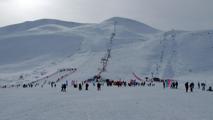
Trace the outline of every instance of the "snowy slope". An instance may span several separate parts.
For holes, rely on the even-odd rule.
[[[46,75],[56,72],[59,68],[76,68],[79,70],[65,79],[74,80],[84,80],[89,78],[98,73],[98,70],[101,66],[100,60],[105,54],[110,42],[109,41],[111,34],[113,31],[113,25],[115,21],[117,22],[116,29],[116,36],[113,42],[112,56],[107,67],[107,71],[103,73],[103,76],[107,78],[128,80],[133,78],[132,71],[144,78],[146,76],[151,76],[151,72],[155,76],[163,78],[171,78],[184,81],[189,80],[199,80],[212,83],[213,61],[213,55],[211,54],[213,50],[213,30],[199,31],[194,31],[190,32],[186,31],[170,31],[164,32],[134,20],[123,18],[115,17],[96,24],[84,24],[60,21],[56,23],[51,20],[41,20],[0,28],[1,35],[0,40],[0,84],[5,84],[16,83],[20,75],[24,75],[24,81],[32,81],[42,77],[40,73],[45,71]],[[39,23],[38,25],[30,25],[32,24]]]

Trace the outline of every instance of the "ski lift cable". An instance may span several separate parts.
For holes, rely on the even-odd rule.
[[[99,71],[98,75],[102,75],[100,74],[105,71],[108,63],[108,61],[111,56],[111,51],[113,43],[113,40],[116,34],[116,26],[117,22],[115,20],[114,25],[114,31],[111,35],[110,40],[110,44],[108,49],[107,50],[106,56],[105,56],[101,59],[102,67],[101,69],[98,69]]]

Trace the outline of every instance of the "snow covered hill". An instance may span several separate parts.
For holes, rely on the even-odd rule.
[[[78,68],[77,72],[65,79],[74,80],[84,80],[89,78],[98,73],[98,70],[101,66],[100,60],[105,55],[110,43],[110,36],[114,29],[113,25],[116,21],[116,33],[111,52],[112,56],[109,60],[107,71],[103,73],[104,77],[115,79],[123,79],[127,80],[135,78],[132,74],[133,72],[142,77],[154,75],[155,76],[163,78],[170,78],[184,81],[187,80],[199,80],[212,83],[213,63],[213,55],[211,54],[213,50],[213,30],[199,31],[178,31],[174,30],[168,31],[161,31],[137,21],[125,18],[116,17],[94,24],[85,24],[77,23],[46,19],[7,26],[0,29],[0,84],[9,84],[33,81],[53,73],[62,68]],[[23,80],[19,79],[20,75],[24,76]]]
[[[57,25],[70,28],[82,25],[85,25],[81,23],[70,22],[57,20],[51,19],[39,19],[41,20],[32,21],[28,21],[26,22],[13,25],[11,25],[0,28],[0,35],[4,35],[18,33],[26,31],[30,29],[35,28],[40,26],[51,25],[51,24],[53,25]],[[50,31],[53,29],[49,29]]]

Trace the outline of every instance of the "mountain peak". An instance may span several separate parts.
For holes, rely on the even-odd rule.
[[[129,18],[121,17],[114,17],[110,18],[104,21],[111,21],[124,22],[130,21],[133,22],[139,22],[137,21]]]
[[[108,23],[112,24],[110,23],[115,22],[119,25],[125,26],[126,27],[132,31],[134,32],[149,33],[155,33],[161,31],[157,29],[143,23],[129,18],[117,17],[113,17],[108,19],[102,22],[104,23]]]

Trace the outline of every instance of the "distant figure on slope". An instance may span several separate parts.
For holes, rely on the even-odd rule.
[[[165,88],[165,81],[163,79],[163,88]]]
[[[205,91],[205,88],[206,84],[205,83],[201,83],[202,89],[202,91]]]
[[[90,84],[86,83],[85,88],[85,90],[88,90],[89,85]]]
[[[200,82],[198,82],[198,89],[200,89]]]
[[[101,84],[99,82],[97,85],[97,90],[100,91],[101,89]]]
[[[82,86],[79,82],[79,91],[83,90],[82,89]]]
[[[175,88],[178,89],[178,81],[176,81],[175,84]]]
[[[165,87],[168,87],[168,80],[164,80],[165,82]]]
[[[190,83],[186,82],[185,85],[186,92],[188,92],[189,84]]]
[[[194,87],[194,83],[192,83],[194,82],[190,83],[190,91],[193,92]]]
[[[51,88],[53,88],[53,82],[49,83],[51,84]]]
[[[66,92],[66,84],[62,84],[61,88],[61,92]]]
[[[213,90],[211,86],[206,90],[212,92],[213,92]]]

